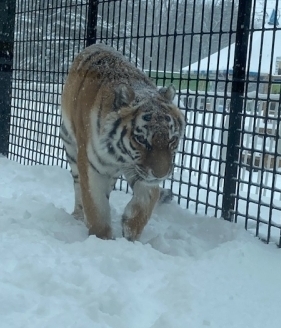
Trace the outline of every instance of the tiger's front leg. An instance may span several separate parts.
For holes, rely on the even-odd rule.
[[[151,216],[153,210],[159,198],[160,191],[158,186],[150,187],[141,183],[136,182],[133,188],[134,195],[131,200],[127,205],[125,209],[124,213],[122,217],[122,225],[123,237],[131,241],[138,240],[144,228]]]
[[[78,154],[78,166],[80,181],[83,208],[87,226],[89,229],[89,235],[95,235],[102,239],[111,239],[112,235],[109,200],[109,194],[111,190],[111,180],[106,176],[100,174],[88,159],[86,154],[81,150]]]

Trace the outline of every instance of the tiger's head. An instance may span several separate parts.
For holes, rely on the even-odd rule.
[[[117,112],[121,123],[119,132],[116,131],[116,146],[119,142],[122,152],[122,158],[127,158],[123,166],[134,172],[129,174],[134,175],[134,180],[139,180],[149,184],[157,184],[168,177],[173,172],[173,161],[175,153],[178,147],[179,141],[183,136],[185,127],[185,122],[184,117],[178,107],[173,104],[176,91],[172,85],[166,88],[157,89],[142,91],[141,96],[137,94],[129,87],[125,85],[121,85],[115,93],[115,108],[119,108]]]

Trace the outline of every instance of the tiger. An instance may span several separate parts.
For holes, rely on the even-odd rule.
[[[159,89],[149,77],[140,69],[136,67],[119,52],[112,47],[104,44],[94,44],[83,49],[74,59],[65,81],[61,97],[61,105],[62,123],[60,127],[60,134],[70,167],[74,185],[75,202],[73,214],[74,218],[85,222],[89,235],[94,235],[103,239],[113,239],[110,211],[109,196],[115,185],[117,179],[122,176],[126,179],[132,190],[132,198],[125,207],[122,217],[122,236],[131,242],[139,239],[143,230],[150,218],[156,203],[172,199],[172,192],[167,189],[161,188],[159,184],[171,175],[174,165],[174,157],[185,128],[185,120],[182,112],[173,102],[176,92],[174,85]]]

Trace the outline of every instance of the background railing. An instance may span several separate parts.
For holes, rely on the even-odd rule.
[[[60,123],[60,96],[66,74],[75,55],[87,45],[102,42],[114,46],[151,77],[159,87],[173,83],[177,90],[176,104],[181,108],[188,122],[184,139],[180,145],[173,177],[164,184],[172,189],[178,203],[192,211],[243,223],[247,229],[267,242],[274,242],[281,247],[281,163],[280,120],[281,48],[278,41],[281,37],[280,21],[281,1],[277,0],[137,0],[115,1],[55,0],[51,1],[29,0],[5,0],[0,2],[0,17],[4,23],[0,27],[0,152],[23,164],[41,164],[67,166],[58,131]],[[121,179],[116,188],[127,189],[125,182]]]

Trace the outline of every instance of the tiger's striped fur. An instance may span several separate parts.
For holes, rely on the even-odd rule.
[[[130,63],[118,52],[109,46],[98,44],[85,48],[75,59],[67,77],[62,95],[62,123],[60,132],[65,148],[74,182],[75,196],[75,206],[73,214],[76,218],[85,221],[89,229],[89,233],[105,239],[112,238],[110,215],[109,196],[118,176],[124,175],[133,190],[133,197],[126,207],[122,218],[123,234],[129,240],[137,240],[151,215],[153,209],[159,198],[169,198],[172,192],[159,188],[159,183],[168,177],[173,169],[173,159],[179,140],[183,134],[185,124],[183,116],[179,109],[172,103],[175,93],[174,87],[163,88],[159,90],[145,74]]]

